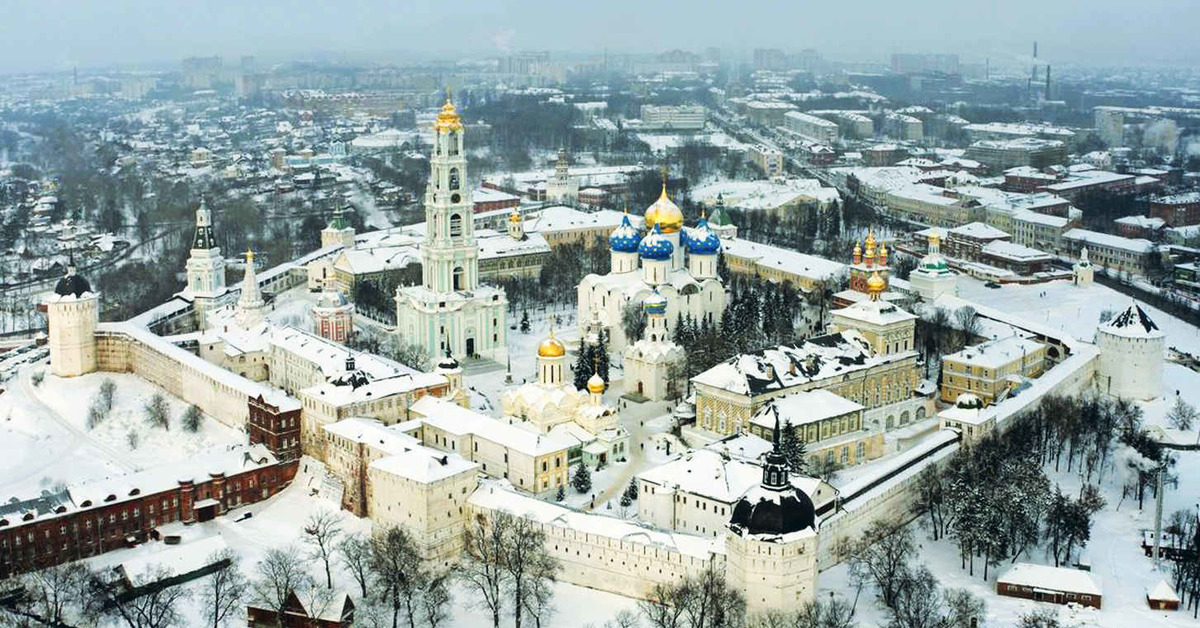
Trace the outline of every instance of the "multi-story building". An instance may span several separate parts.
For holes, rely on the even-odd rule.
[[[1144,276],[1159,265],[1155,259],[1158,254],[1157,248],[1150,240],[1134,239],[1077,228],[1063,233],[1063,242],[1069,257],[1080,258],[1082,249],[1086,248],[1093,264],[1111,272],[1121,272]]]
[[[884,117],[884,132],[895,139],[901,141],[921,142],[924,138],[924,126],[922,120],[913,116],[893,112]]]
[[[789,111],[784,116],[783,128],[807,140],[833,146],[838,142],[839,127],[837,123],[812,115],[795,111]]]
[[[202,455],[161,467],[154,467],[133,473],[67,486],[32,498],[11,500],[0,506],[0,577],[86,558],[147,541],[155,528],[173,522],[193,523],[207,521],[236,508],[266,499],[283,489],[295,475],[298,461],[280,462],[262,445],[250,445]]]
[[[1035,138],[1018,138],[1009,140],[986,140],[973,143],[967,148],[966,157],[979,162],[998,172],[1020,166],[1030,166],[1036,168],[1042,168],[1052,165],[1066,163],[1068,153],[1066,144],[1058,140],[1046,140]]]
[[[882,430],[868,428],[863,419],[864,406],[823,389],[817,389],[774,398],[757,411],[750,421],[749,432],[764,439],[770,438],[777,423],[782,430],[791,429],[805,446],[805,453],[811,469],[831,462],[841,467],[860,464],[884,455],[884,438]]]
[[[968,347],[958,352],[942,357],[942,372],[941,399],[946,402],[956,402],[961,394],[968,393],[975,395],[986,404],[992,404],[1002,399],[1011,390],[1023,384],[1026,379],[1039,376],[1045,369],[1047,346],[1033,340],[1017,336],[1011,336]]]
[[[785,162],[785,156],[780,150],[763,145],[756,145],[748,151],[749,158],[763,173],[769,177],[776,177],[781,176],[786,173]]]
[[[677,106],[657,105],[642,105],[641,110],[642,129],[651,130],[692,131],[700,131],[704,129],[706,121],[706,109],[699,105],[681,105]]]
[[[506,479],[517,489],[542,496],[552,495],[568,481],[568,451],[576,442],[555,432],[546,433],[516,421],[512,422],[491,418],[455,404],[431,397],[424,397],[411,408],[414,419],[396,428],[418,438],[423,445],[446,452],[455,453],[469,460],[479,463],[483,472],[493,477]]]
[[[1200,192],[1190,192],[1152,198],[1149,203],[1149,213],[1151,217],[1159,218],[1171,227],[1180,227],[1200,224]]]
[[[751,489],[759,483],[762,473],[762,461],[733,457],[707,448],[677,454],[669,461],[638,473],[635,478],[639,485],[638,520],[662,529],[702,536],[718,537],[726,533],[734,505]],[[816,507],[820,509],[835,498],[834,489],[826,482],[792,473],[789,478],[792,485],[802,490],[811,497]]]

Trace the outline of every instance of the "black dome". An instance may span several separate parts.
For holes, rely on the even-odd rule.
[[[800,531],[810,527],[815,529],[815,509],[812,501],[803,491],[793,486],[782,490],[760,486],[753,489],[744,496],[734,507],[730,522],[731,528],[740,533],[750,535],[764,534],[769,535],[781,535]]]
[[[69,296],[79,297],[83,294],[91,291],[90,285],[86,279],[75,273],[72,269],[69,273],[60,279],[55,286],[55,294],[62,296]]]

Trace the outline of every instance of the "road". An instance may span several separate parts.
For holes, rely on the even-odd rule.
[[[629,453],[627,462],[621,467],[619,475],[612,478],[608,486],[601,493],[597,494],[592,503],[584,506],[583,511],[592,510],[593,505],[601,505],[619,496],[626,488],[633,477],[643,469],[644,453],[641,444],[645,443],[647,435],[644,426],[644,421],[654,417],[642,416],[640,412],[632,411],[640,408],[636,405],[631,405],[623,410],[620,415],[624,420],[623,425],[629,433]],[[621,379],[616,379],[610,385],[610,390],[623,390]]]

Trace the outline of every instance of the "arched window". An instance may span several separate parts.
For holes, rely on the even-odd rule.
[[[453,271],[453,289],[457,291],[464,289],[464,269],[461,267],[456,267]]]
[[[448,154],[453,156],[458,154],[458,137],[456,132],[450,132],[447,137]]]
[[[456,213],[450,216],[450,237],[459,237],[462,235],[463,223],[462,215]]]
[[[449,175],[449,190],[456,190],[460,189],[460,179],[459,172],[457,168],[451,168]]]

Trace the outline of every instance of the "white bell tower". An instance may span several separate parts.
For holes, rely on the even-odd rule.
[[[200,328],[204,327],[207,313],[213,309],[215,300],[225,294],[226,290],[224,260],[216,243],[211,212],[207,206],[204,198],[196,212],[196,227],[190,255],[186,263],[187,283],[184,294],[193,298]]]

